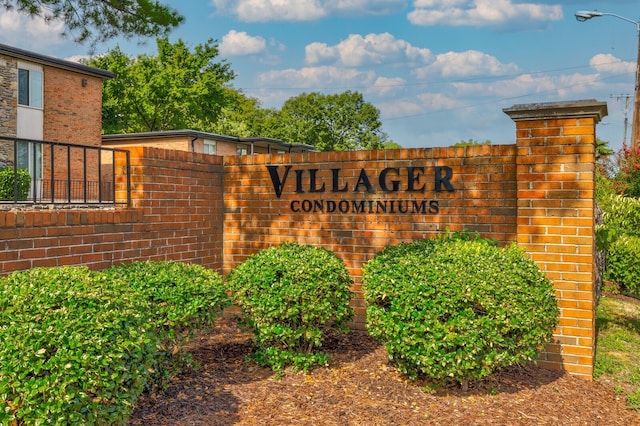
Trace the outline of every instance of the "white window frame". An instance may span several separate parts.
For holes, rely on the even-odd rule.
[[[42,67],[38,65],[22,62],[18,62],[18,105],[21,106],[39,109],[43,109],[44,87],[44,77]],[[21,101],[21,92],[26,89],[26,103]],[[26,87],[25,89],[23,77],[22,79],[21,76],[26,76]]]
[[[217,154],[217,145],[216,141],[208,140],[204,140],[204,153],[213,155]]]

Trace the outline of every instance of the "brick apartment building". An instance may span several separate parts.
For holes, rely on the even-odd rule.
[[[55,179],[82,179],[79,170],[83,170],[82,164],[92,164],[99,160],[98,150],[69,150],[63,146],[45,145],[29,141],[46,141],[93,147],[101,147],[102,81],[114,77],[113,73],[69,61],[63,60],[0,44],[0,138],[0,162],[12,166],[16,161],[19,168],[28,169],[38,191],[42,192],[42,180],[51,175],[52,162],[56,162]],[[90,167],[87,178],[97,180],[95,167]],[[60,161],[64,158],[70,161]]]

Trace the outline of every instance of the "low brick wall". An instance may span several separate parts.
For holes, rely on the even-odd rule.
[[[0,211],[0,273],[46,266],[86,265],[93,269],[101,269],[120,262],[140,260],[177,260],[196,263],[218,270],[222,269],[222,158],[203,154],[147,148],[133,150],[131,155],[132,207],[123,209],[29,210]]]

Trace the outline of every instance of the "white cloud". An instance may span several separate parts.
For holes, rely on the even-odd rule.
[[[612,73],[616,74],[635,73],[637,64],[633,62],[626,62],[610,54],[598,54],[591,58],[590,63],[591,67],[598,72]]]
[[[46,51],[48,47],[62,44],[67,41],[61,34],[64,32],[64,26],[62,21],[54,21],[46,22],[44,19],[37,17],[32,18],[22,13],[4,10],[0,15],[0,42],[6,44],[26,49],[37,51]]]
[[[562,20],[563,16],[561,5],[550,5],[531,3],[514,3],[510,0],[414,0],[415,9],[408,14],[409,21],[416,25],[430,26],[435,25],[462,26],[496,26],[502,28],[522,28],[543,27],[550,21]]]
[[[439,75],[445,77],[462,77],[476,75],[485,75],[494,76],[517,73],[519,69],[517,65],[513,63],[506,64],[502,63],[495,57],[479,51],[472,50],[464,52],[449,52],[437,55],[433,63],[424,67],[413,69],[413,74],[418,78],[425,78],[431,75]]]
[[[321,6],[317,0],[212,0],[212,3],[219,12],[237,15],[241,21],[254,22],[285,21],[305,21],[316,20],[326,16],[326,12]]]
[[[469,96],[496,97],[504,99],[515,99],[524,96],[536,95],[543,98],[565,97],[580,94],[591,93],[603,85],[599,81],[600,74],[575,74],[556,76],[523,74],[511,79],[498,81],[490,83],[478,83],[460,82],[451,84],[461,96]]]
[[[211,4],[215,7],[217,12],[221,13],[237,15],[239,20],[249,22],[296,21],[306,21],[317,20],[332,15],[348,15],[352,16],[371,15],[383,15],[403,10],[406,5],[406,0],[211,0]]]
[[[239,32],[235,30],[230,30],[227,34],[222,37],[222,41],[219,45],[219,51],[222,56],[239,56],[256,54],[262,52],[265,48],[267,44],[264,38],[257,36],[251,36],[244,32]]]
[[[388,95],[393,93],[401,89],[407,82],[402,78],[397,77],[393,78],[385,77],[377,77],[372,87],[367,90],[367,94],[368,93],[380,96]]]
[[[360,71],[353,69],[348,69],[331,66],[323,66],[321,67],[306,67],[299,69],[291,69],[271,71],[259,74],[257,79],[260,86],[273,86],[307,90],[305,89],[311,89],[327,87],[347,87],[371,85],[375,80],[375,76],[373,71]]]
[[[421,102],[422,107],[432,111],[445,110],[457,108],[463,106],[463,103],[456,99],[451,98],[441,93],[425,93],[417,95],[417,97]]]
[[[389,33],[369,34],[364,37],[358,34],[351,34],[348,38],[333,46],[318,42],[307,45],[305,49],[305,61],[309,64],[317,64],[327,62],[335,62],[348,67],[354,67],[366,65],[403,63],[407,61],[418,61],[424,63],[431,59],[431,53],[429,49],[415,47],[406,41],[397,39]]]
[[[75,55],[73,56],[72,56],[64,58],[66,60],[71,62],[80,63],[84,63],[89,60],[90,60],[92,56],[88,55]]]
[[[417,102],[405,99],[398,99],[400,100],[384,101],[376,104],[385,120],[390,120],[418,115],[424,112],[423,107]]]
[[[318,91],[325,92],[329,87],[338,88],[334,90],[340,92],[353,87],[372,86],[375,81],[375,74],[371,71],[361,71],[330,66],[321,67],[307,67],[299,69],[288,69],[265,72],[257,75],[256,84],[260,89],[246,89],[247,95],[257,97],[265,107],[273,107],[280,108],[284,101],[305,91]]]
[[[368,15],[385,15],[390,13],[402,11],[406,6],[406,0],[328,0],[321,2],[331,14],[333,11],[344,12],[349,14]]]

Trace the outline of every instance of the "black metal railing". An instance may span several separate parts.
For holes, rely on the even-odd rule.
[[[37,140],[4,137],[0,136],[0,162],[11,169],[3,174],[0,167],[0,204],[46,204],[131,205],[130,163],[129,152],[125,150]]]

